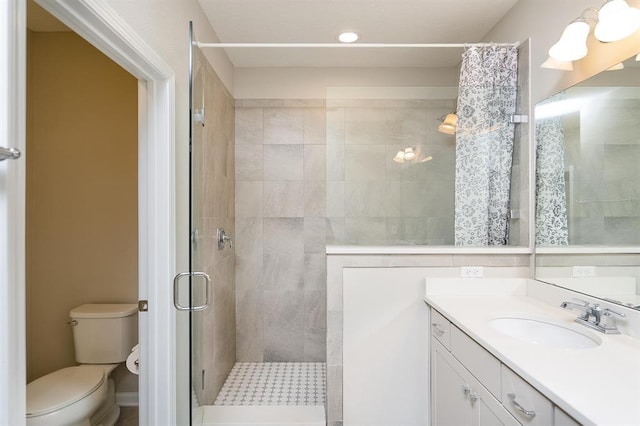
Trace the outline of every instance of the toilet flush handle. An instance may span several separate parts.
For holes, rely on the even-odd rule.
[[[76,326],[78,323],[78,321],[76,320],[71,320],[66,323],[71,326]]]

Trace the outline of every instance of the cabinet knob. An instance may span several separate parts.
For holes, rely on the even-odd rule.
[[[463,384],[462,386],[462,390],[466,398],[467,397],[468,397],[471,391],[471,389],[469,385],[467,384]]]
[[[471,391],[469,395],[469,399],[470,399],[472,406],[478,399],[478,398],[477,394],[473,391]]]

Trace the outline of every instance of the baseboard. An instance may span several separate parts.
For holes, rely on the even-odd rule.
[[[116,392],[116,404],[121,407],[130,406],[139,406],[139,397],[138,392]]]

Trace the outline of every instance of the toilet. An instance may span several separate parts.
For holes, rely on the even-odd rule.
[[[113,426],[119,417],[120,409],[115,402],[115,386],[110,374],[121,363],[125,362],[133,346],[137,345],[137,304],[84,304],[71,310],[69,315],[71,319],[76,361],[81,365],[61,369],[34,380],[27,385],[27,426]]]

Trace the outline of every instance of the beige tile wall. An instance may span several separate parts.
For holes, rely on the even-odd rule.
[[[323,361],[325,357],[326,280],[325,263],[326,195],[325,104],[323,100],[236,100],[236,142],[235,153],[236,175],[236,269],[237,357],[239,361]]]
[[[193,121],[192,218],[192,228],[197,230],[197,235],[192,235],[192,270],[208,272],[212,280],[210,308],[193,314],[193,357],[192,380],[199,404],[212,404],[236,359],[235,286],[235,262],[234,249],[227,247],[221,251],[217,249],[216,230],[221,227],[234,238],[235,220],[234,186],[235,182],[234,151],[235,115],[233,99],[200,51],[196,50],[194,72],[194,109],[200,111],[204,108],[204,121]],[[196,288],[201,281],[193,279]]]

